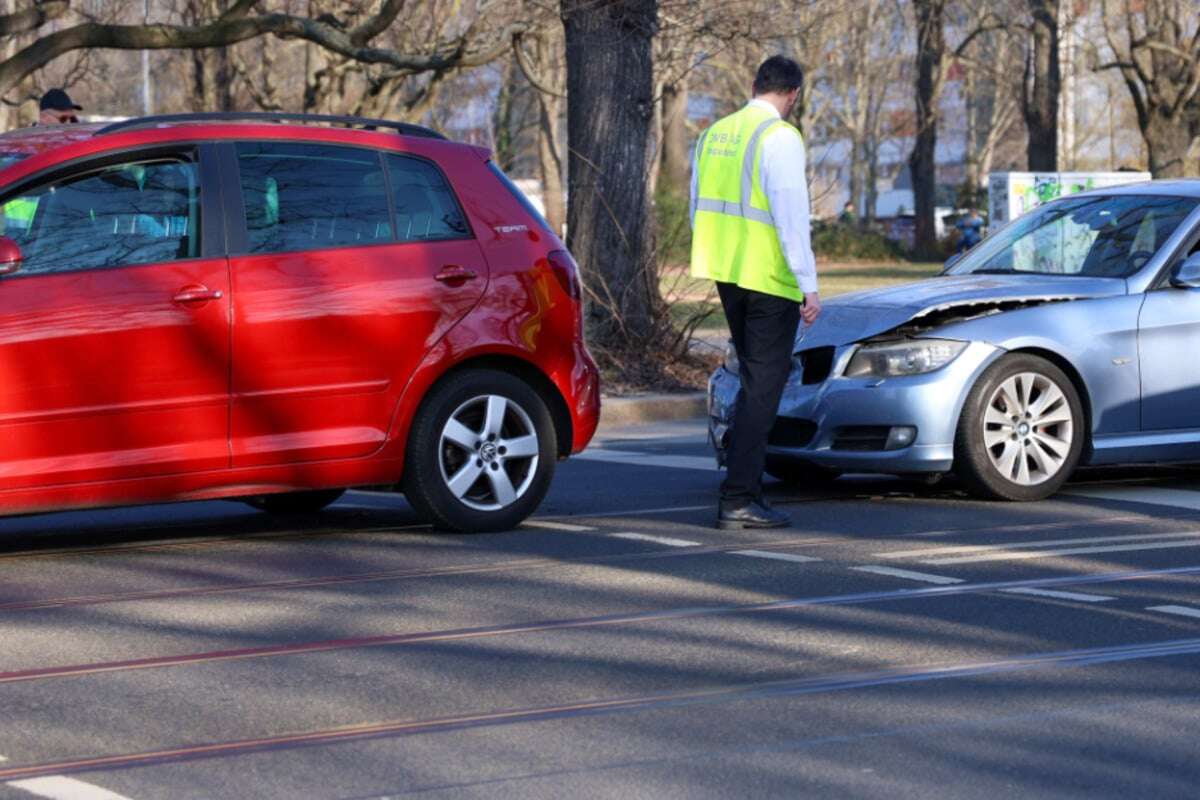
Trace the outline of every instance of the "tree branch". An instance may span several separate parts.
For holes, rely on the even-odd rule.
[[[0,36],[11,36],[35,30],[51,20],[62,17],[69,9],[69,0],[46,0],[38,2],[31,8],[0,16]]]
[[[520,32],[513,36],[512,45],[516,62],[525,79],[538,91],[546,95],[559,98],[567,98],[565,93],[550,86],[541,79],[528,61],[528,56],[524,53],[521,43],[524,32]]]
[[[346,58],[366,64],[381,64],[412,73],[483,65],[507,51],[514,36],[528,29],[529,24],[521,21],[511,23],[497,32],[491,46],[472,50],[468,33],[430,53],[404,53],[360,44],[356,37],[366,37],[383,20],[398,13],[402,0],[388,0],[378,16],[349,32],[326,22],[280,13],[268,13],[252,17],[246,15],[254,0],[240,0],[226,14],[207,24],[192,26],[158,24],[152,25],[115,25],[84,23],[42,37],[0,64],[0,94],[6,93],[29,74],[67,52],[85,48],[129,49],[195,49],[230,45],[268,34],[283,38],[303,39]]]

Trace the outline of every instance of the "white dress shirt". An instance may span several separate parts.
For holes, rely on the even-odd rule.
[[[817,275],[810,235],[810,206],[805,168],[806,156],[802,138],[782,128],[778,128],[763,138],[759,166],[761,185],[767,199],[784,256],[801,290],[807,294],[818,293]],[[698,190],[698,161],[700,153],[698,141],[693,166],[690,197],[690,218],[694,220]],[[778,118],[779,113],[775,106],[765,100],[751,99],[749,104],[769,111]]]

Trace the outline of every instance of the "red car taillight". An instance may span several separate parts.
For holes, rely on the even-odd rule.
[[[547,259],[555,276],[562,288],[577,303],[582,297],[581,285],[577,266],[571,254],[564,250],[556,250],[548,254]]]
[[[549,253],[547,259],[552,271],[564,292],[571,298],[575,327],[578,337],[582,343],[584,336],[584,332],[582,308],[582,287],[578,267],[570,253],[564,250],[557,250]]]

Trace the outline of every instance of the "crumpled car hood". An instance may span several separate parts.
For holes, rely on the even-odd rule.
[[[1059,301],[1125,294],[1127,290],[1124,279],[1013,275],[963,275],[938,277],[910,284],[868,290],[841,295],[823,302],[823,311],[815,323],[807,328],[801,323],[796,345],[797,351],[814,347],[844,345],[887,332],[917,318],[954,308],[977,309],[981,314],[991,305],[1000,306],[1015,302]]]

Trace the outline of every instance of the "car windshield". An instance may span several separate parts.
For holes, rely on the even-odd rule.
[[[948,274],[1046,274],[1093,277],[1128,277],[1147,263],[1200,201],[1195,198],[1128,194],[1122,195],[1068,198],[1045,205],[1016,220],[984,241],[948,270]]]

